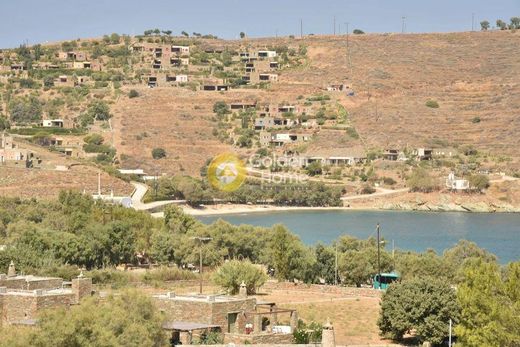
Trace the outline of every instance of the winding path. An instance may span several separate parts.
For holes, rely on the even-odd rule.
[[[137,210],[141,210],[145,211],[150,210],[171,204],[182,204],[186,203],[186,200],[172,200],[156,201],[148,203],[143,203],[142,201],[149,188],[146,184],[141,183],[133,181],[131,183],[135,188],[134,192],[131,197],[132,203],[133,208]]]

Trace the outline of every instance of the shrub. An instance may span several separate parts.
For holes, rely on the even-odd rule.
[[[360,35],[360,34],[364,34],[366,33],[362,30],[358,29],[354,29],[353,32],[353,34]]]
[[[107,103],[101,100],[97,100],[92,102],[91,102],[88,108],[87,113],[92,119],[103,120],[107,120],[111,118],[110,109]]]
[[[350,127],[346,130],[348,136],[354,139],[359,139],[359,135],[355,129],[356,128]]]
[[[314,176],[322,174],[322,167],[320,162],[316,161],[311,163],[305,168],[308,175],[310,176]]]
[[[83,139],[85,143],[95,145],[101,145],[104,141],[103,137],[99,134],[95,134],[95,133],[87,136]]]
[[[166,156],[166,151],[162,148],[154,148],[152,151],[152,156],[154,159],[158,159],[165,158]]]
[[[396,182],[393,178],[389,177],[383,177],[383,183],[387,185],[395,185],[396,183]]]
[[[469,177],[468,181],[469,181],[470,186],[480,191],[487,189],[490,185],[489,178],[485,175],[481,174],[477,174]]]
[[[413,172],[411,176],[408,178],[407,183],[409,187],[412,192],[430,192],[438,188],[434,180],[427,171],[426,169],[422,168],[416,168]]]
[[[29,97],[23,97],[15,98],[10,101],[8,105],[8,110],[12,121],[17,122],[24,123],[33,122],[41,120],[42,114],[42,105],[38,98],[33,96]]]
[[[376,189],[370,185],[369,184],[365,184],[362,189],[361,192],[363,194],[372,194],[376,192]]]
[[[428,100],[425,104],[427,107],[432,108],[439,108],[439,105],[437,101],[433,100]]]
[[[475,117],[472,119],[472,123],[477,124],[475,123],[480,123],[481,121],[480,117]]]
[[[131,89],[133,90],[130,90],[128,97],[129,95],[129,98],[135,98],[139,96],[139,94],[135,89]]]
[[[255,294],[257,288],[264,284],[267,280],[267,276],[262,269],[256,266],[249,261],[231,260],[218,268],[213,277],[214,282],[227,290],[231,294],[238,294],[241,283],[244,282],[246,286],[248,294]]]

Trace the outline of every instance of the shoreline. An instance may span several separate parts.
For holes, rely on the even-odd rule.
[[[454,208],[450,209],[442,208],[413,208],[409,206],[411,208],[383,208],[379,206],[359,206],[317,207],[287,206],[259,205],[246,205],[226,204],[224,205],[209,205],[202,208],[195,208],[185,205],[180,205],[185,213],[194,216],[212,216],[236,214],[256,214],[276,212],[321,211],[361,211],[384,212],[420,212],[443,213],[486,213],[520,213],[520,210],[507,210],[497,209],[499,210],[476,211]]]

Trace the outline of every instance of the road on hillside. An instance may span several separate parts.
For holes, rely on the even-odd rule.
[[[144,210],[142,211],[150,210],[171,204],[182,204],[186,203],[186,200],[174,200],[156,201],[148,203],[143,203],[143,199],[149,188],[146,184],[141,183],[133,181],[130,183],[134,186],[135,190],[131,197],[132,201],[132,207],[137,210]]]

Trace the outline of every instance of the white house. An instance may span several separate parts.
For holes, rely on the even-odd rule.
[[[457,179],[454,174],[453,172],[449,174],[447,179],[446,180],[446,186],[448,189],[460,191],[458,190],[467,190],[470,188],[469,185],[469,181],[465,179]]]
[[[277,56],[277,55],[276,51],[263,50],[259,50],[261,51],[258,51],[258,57],[261,58],[273,58]]]
[[[64,126],[64,121],[61,119],[48,119],[42,121],[42,126],[45,127],[56,127],[63,128]]]
[[[190,52],[190,47],[188,46],[175,46],[175,45],[171,47],[171,51],[172,53],[185,54],[189,54]]]

